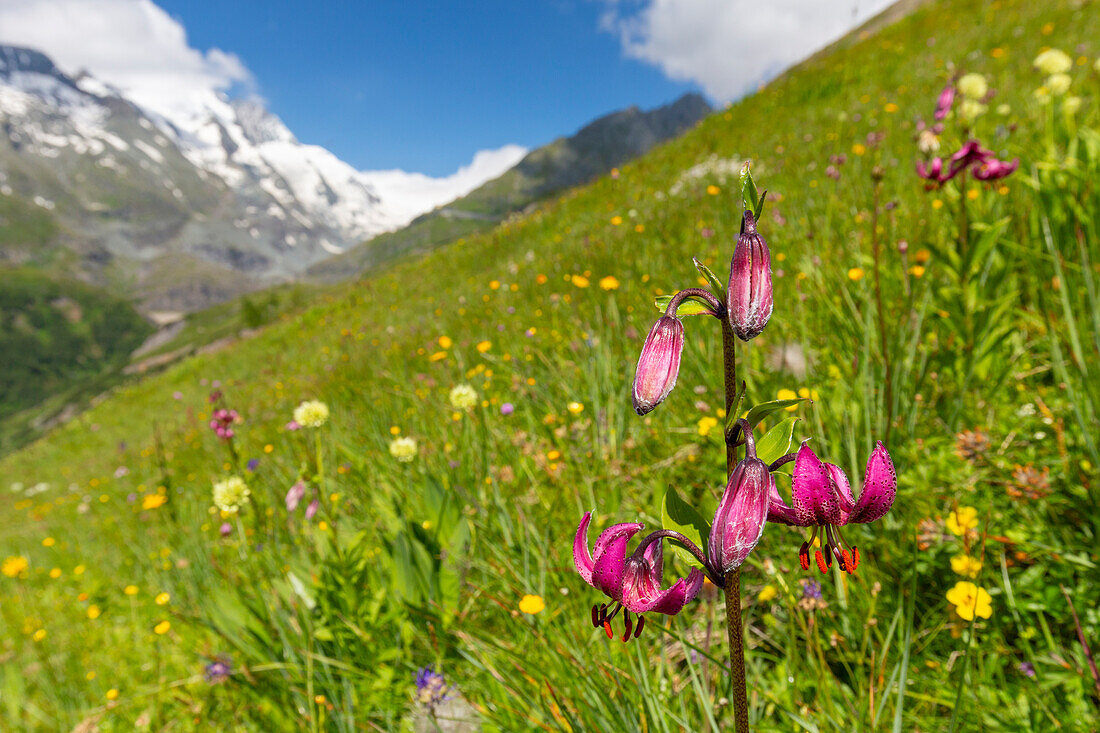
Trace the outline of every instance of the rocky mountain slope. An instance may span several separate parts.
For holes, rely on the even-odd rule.
[[[571,136],[560,138],[527,154],[517,165],[463,197],[419,217],[406,227],[380,235],[338,256],[321,262],[310,269],[309,275],[328,281],[350,277],[380,263],[411,252],[423,252],[475,232],[484,231],[538,201],[568,188],[586,183],[647,152],[658,144],[683,134],[712,111],[706,100],[699,94],[687,94],[672,103],[647,111],[634,107],[608,114],[590,123]]]
[[[280,120],[257,102],[227,99],[210,92],[170,118],[133,103],[122,93],[85,73],[71,75],[58,68],[46,55],[30,49],[0,45],[0,243],[0,263],[44,267],[131,294],[146,310],[191,310],[267,284],[293,278],[308,267],[378,233],[400,227],[417,214],[454,197],[453,190],[443,186],[410,205],[404,197],[388,205],[374,175],[356,170],[322,147],[301,144]],[[525,151],[513,145],[496,157],[494,174],[509,168]]]

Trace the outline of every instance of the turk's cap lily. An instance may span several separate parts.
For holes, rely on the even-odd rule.
[[[708,543],[707,557],[710,565],[723,576],[741,566],[759,542],[769,515],[771,496],[778,495],[774,480],[766,464],[757,458],[751,439],[751,432],[747,432],[746,457],[737,465],[732,473],[715,514]]]
[[[573,552],[575,568],[585,581],[612,599],[611,603],[594,606],[592,610],[593,626],[603,626],[610,639],[612,635],[610,622],[620,610],[624,610],[626,630],[622,641],[630,639],[632,626],[631,613],[639,615],[635,637],[640,634],[644,621],[640,614],[651,612],[675,615],[697,595],[702,586],[704,575],[698,568],[693,568],[686,578],[680,578],[669,588],[662,589],[663,556],[662,543],[665,533],[657,531],[645,538],[631,555],[627,556],[627,546],[631,538],[645,527],[639,523],[622,523],[611,525],[599,535],[591,552],[588,545],[587,532],[591,519],[591,512],[585,512],[575,536]]]
[[[949,83],[941,92],[938,98],[934,118],[937,121],[941,121],[946,118],[952,107],[955,97],[956,92],[954,84]]]
[[[665,315],[658,320],[651,330],[644,343],[637,367],[632,392],[634,410],[640,415],[645,415],[656,407],[669,395],[677,380],[684,340],[684,326],[676,316]]]
[[[744,211],[740,234],[733,255],[727,293],[727,309],[729,321],[734,334],[743,341],[748,341],[763,332],[770,318],[773,308],[773,295],[769,249],[763,237],[759,235],[752,212]]]
[[[797,526],[814,528],[811,538],[802,545],[799,555],[803,569],[808,569],[810,548],[815,545],[819,532],[824,533],[824,548],[815,552],[818,568],[825,573],[835,556],[842,570],[853,573],[860,562],[858,549],[846,544],[839,529],[846,524],[873,522],[887,513],[896,498],[896,472],[885,446],[879,441],[867,462],[862,490],[858,499],[853,496],[847,476],[838,466],[821,461],[804,441],[795,459],[791,505],[786,504],[772,485],[768,519],[773,522]]]
[[[1017,158],[1010,162],[989,158],[975,167],[973,173],[975,178],[979,180],[986,181],[998,180],[1006,177],[1014,172],[1019,166],[1019,159]]]
[[[880,440],[869,458],[865,471],[863,489],[858,499],[853,496],[847,476],[838,466],[821,461],[805,441],[801,446],[796,457],[793,475],[792,506],[786,504],[777,492],[773,492],[769,513],[769,521],[797,526],[832,525],[839,526],[854,523],[869,523],[881,518],[891,507],[896,496],[896,474],[890,456]]]

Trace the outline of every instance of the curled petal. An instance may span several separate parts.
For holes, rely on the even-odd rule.
[[[616,600],[620,597],[624,571],[627,545],[631,537],[644,527],[637,523],[624,523],[611,526],[602,533],[597,541],[593,558],[593,566],[590,584]]]
[[[770,483],[769,496],[769,503],[767,521],[769,522],[795,526],[800,526],[794,509],[785,503],[778,491],[774,478]]]
[[[797,455],[793,475],[792,501],[798,525],[803,526],[831,524],[840,524],[843,520],[842,512],[836,485],[828,470],[804,441]]]
[[[880,440],[869,458],[865,473],[863,489],[858,501],[848,518],[849,523],[865,523],[874,521],[886,514],[894,502],[897,484],[896,473],[890,456]]]
[[[585,582],[591,585],[594,562],[589,550],[587,540],[587,530],[591,520],[591,512],[586,512],[583,516],[575,536],[573,551],[575,568]]]
[[[846,523],[844,521],[855,505],[855,501],[851,491],[850,484],[844,471],[837,466],[826,462],[824,465],[836,489],[836,494],[843,518],[840,524]]]
[[[661,577],[647,561],[631,558],[627,563],[622,584],[622,605],[629,611],[640,614],[652,611],[669,615],[674,615],[680,611],[686,603],[694,599],[702,586],[704,575],[698,568],[692,568],[686,579],[680,578],[669,588],[665,590],[660,589]]]

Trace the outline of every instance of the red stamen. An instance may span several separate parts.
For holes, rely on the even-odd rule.
[[[603,624],[604,629],[608,639],[613,639],[614,635],[609,621],[605,620]]]
[[[858,547],[852,547],[852,556],[853,562],[852,569],[853,573],[858,567],[860,563],[860,558],[859,554]]]
[[[802,570],[808,570],[810,566],[809,555],[809,543],[804,541],[799,551],[799,560]]]
[[[851,555],[848,550],[845,549],[843,552],[844,568],[849,574],[854,574],[856,568]]]
[[[639,616],[637,625],[634,634],[635,640],[640,635],[644,626],[644,616]]]
[[[815,554],[815,558],[819,569],[822,574],[827,573],[827,568],[825,560],[823,555],[821,551],[817,550]]]
[[[593,627],[600,627],[600,621],[599,606],[595,604],[592,608],[592,623]]]
[[[623,635],[621,639],[624,643],[628,641],[631,637],[632,626],[632,622],[629,615],[625,615],[625,630]]]

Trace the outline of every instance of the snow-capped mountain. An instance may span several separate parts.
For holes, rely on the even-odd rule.
[[[29,235],[0,238],[0,261],[52,265],[91,281],[123,287],[148,309],[191,309],[297,275],[315,263],[379,233],[401,227],[420,214],[464,194],[515,165],[526,151],[517,145],[482,154],[469,167],[441,180],[398,171],[362,173],[323,148],[300,143],[281,121],[256,101],[230,100],[208,89],[184,99],[148,93],[130,96],[84,72],[67,74],[42,52],[0,44],[0,227],[7,209],[31,211],[17,220],[49,222],[45,234],[31,226]]]

